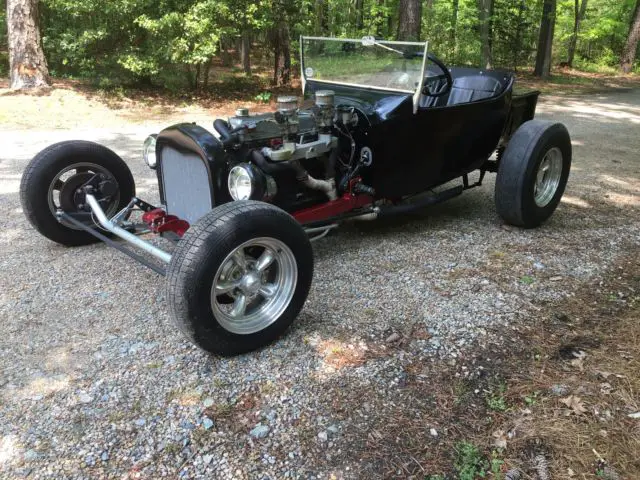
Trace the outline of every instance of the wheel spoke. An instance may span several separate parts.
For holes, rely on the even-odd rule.
[[[239,286],[239,282],[224,282],[216,284],[215,289],[215,295],[217,296],[225,294],[231,292]]]
[[[232,309],[229,314],[232,317],[236,318],[244,315],[247,305],[247,297],[243,294],[239,294],[236,298]]]
[[[541,186],[543,184],[545,176],[547,170],[545,169],[540,168],[537,175],[536,181],[537,185]]]
[[[58,178],[59,179],[56,179],[53,185],[53,190],[55,191],[59,191],[63,188],[64,184],[64,182]]]
[[[264,284],[259,290],[259,294],[268,299],[275,295],[277,291],[277,286],[273,284]]]
[[[265,271],[273,262],[275,259],[275,255],[270,249],[266,248],[258,260],[256,266],[256,270],[261,273]]]
[[[541,168],[545,169],[545,170],[549,168],[550,161],[550,157],[548,153],[544,158],[541,164]]]
[[[244,252],[245,251],[241,248],[236,251],[233,255],[232,259],[236,264],[244,273],[246,270],[246,258]]]

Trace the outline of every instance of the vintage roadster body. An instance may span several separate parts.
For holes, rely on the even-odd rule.
[[[134,180],[124,161],[106,147],[83,141],[64,142],[45,149],[30,162],[22,179],[21,196],[26,217],[39,232],[60,244],[76,246],[102,240],[167,277],[167,296],[170,312],[183,332],[198,346],[217,354],[236,354],[264,346],[285,331],[295,319],[306,300],[313,274],[313,256],[310,241],[320,238],[347,219],[368,220],[415,211],[450,198],[481,184],[487,172],[497,172],[495,195],[497,211],[507,223],[526,228],[538,226],[552,214],[562,197],[572,161],[569,133],[562,124],[533,120],[539,93],[513,94],[514,76],[507,72],[448,67],[428,52],[427,42],[383,42],[368,36],[360,40],[301,37],[302,99],[280,96],[274,113],[254,115],[242,107],[229,120],[215,119],[212,132],[191,122],[171,126],[145,140],[144,159],[157,174],[161,205],[154,206],[136,197]],[[150,233],[161,235],[174,244],[173,249],[158,247],[141,236]],[[134,249],[113,240],[113,236],[127,241]]]

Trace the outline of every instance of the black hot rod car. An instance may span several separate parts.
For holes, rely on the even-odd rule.
[[[83,141],[62,142],[43,150],[28,164],[21,182],[21,201],[27,218],[40,233],[61,245],[76,246],[101,240],[167,276],[167,300],[171,314],[184,334],[203,349],[220,354],[234,354],[254,349],[275,339],[292,323],[303,306],[311,284],[314,264],[310,240],[322,237],[346,219],[368,220],[410,212],[451,198],[481,183],[487,172],[496,172],[495,201],[498,212],[507,223],[525,228],[536,227],[551,215],[561,200],[570,170],[572,152],[569,134],[563,124],[533,120],[539,92],[513,95],[513,74],[468,68],[449,68],[427,51],[427,43],[387,42],[368,37],[359,40],[301,37],[303,104],[295,97],[279,97],[274,113],[252,115],[242,107],[230,119],[213,121],[215,134],[193,123],[176,124],[145,140],[143,159],[157,174],[161,206],[154,206],[136,197],[134,181],[126,163],[106,147]],[[156,233],[176,244],[171,253],[141,237],[145,233]],[[134,250],[112,239],[116,236],[132,245]],[[479,171],[478,180],[470,182],[469,173]],[[460,178],[456,186],[444,185]]]

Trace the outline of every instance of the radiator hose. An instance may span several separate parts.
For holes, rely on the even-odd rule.
[[[220,134],[223,147],[227,148],[239,143],[239,139],[237,133],[245,128],[241,126],[235,129],[231,130],[228,123],[221,119],[216,119],[213,123],[214,129]]]

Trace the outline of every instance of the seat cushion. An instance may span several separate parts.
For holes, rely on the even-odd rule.
[[[496,95],[501,89],[502,85],[500,81],[492,77],[480,75],[474,75],[457,78],[454,80],[452,88],[447,101],[447,106],[477,101],[489,98]]]

